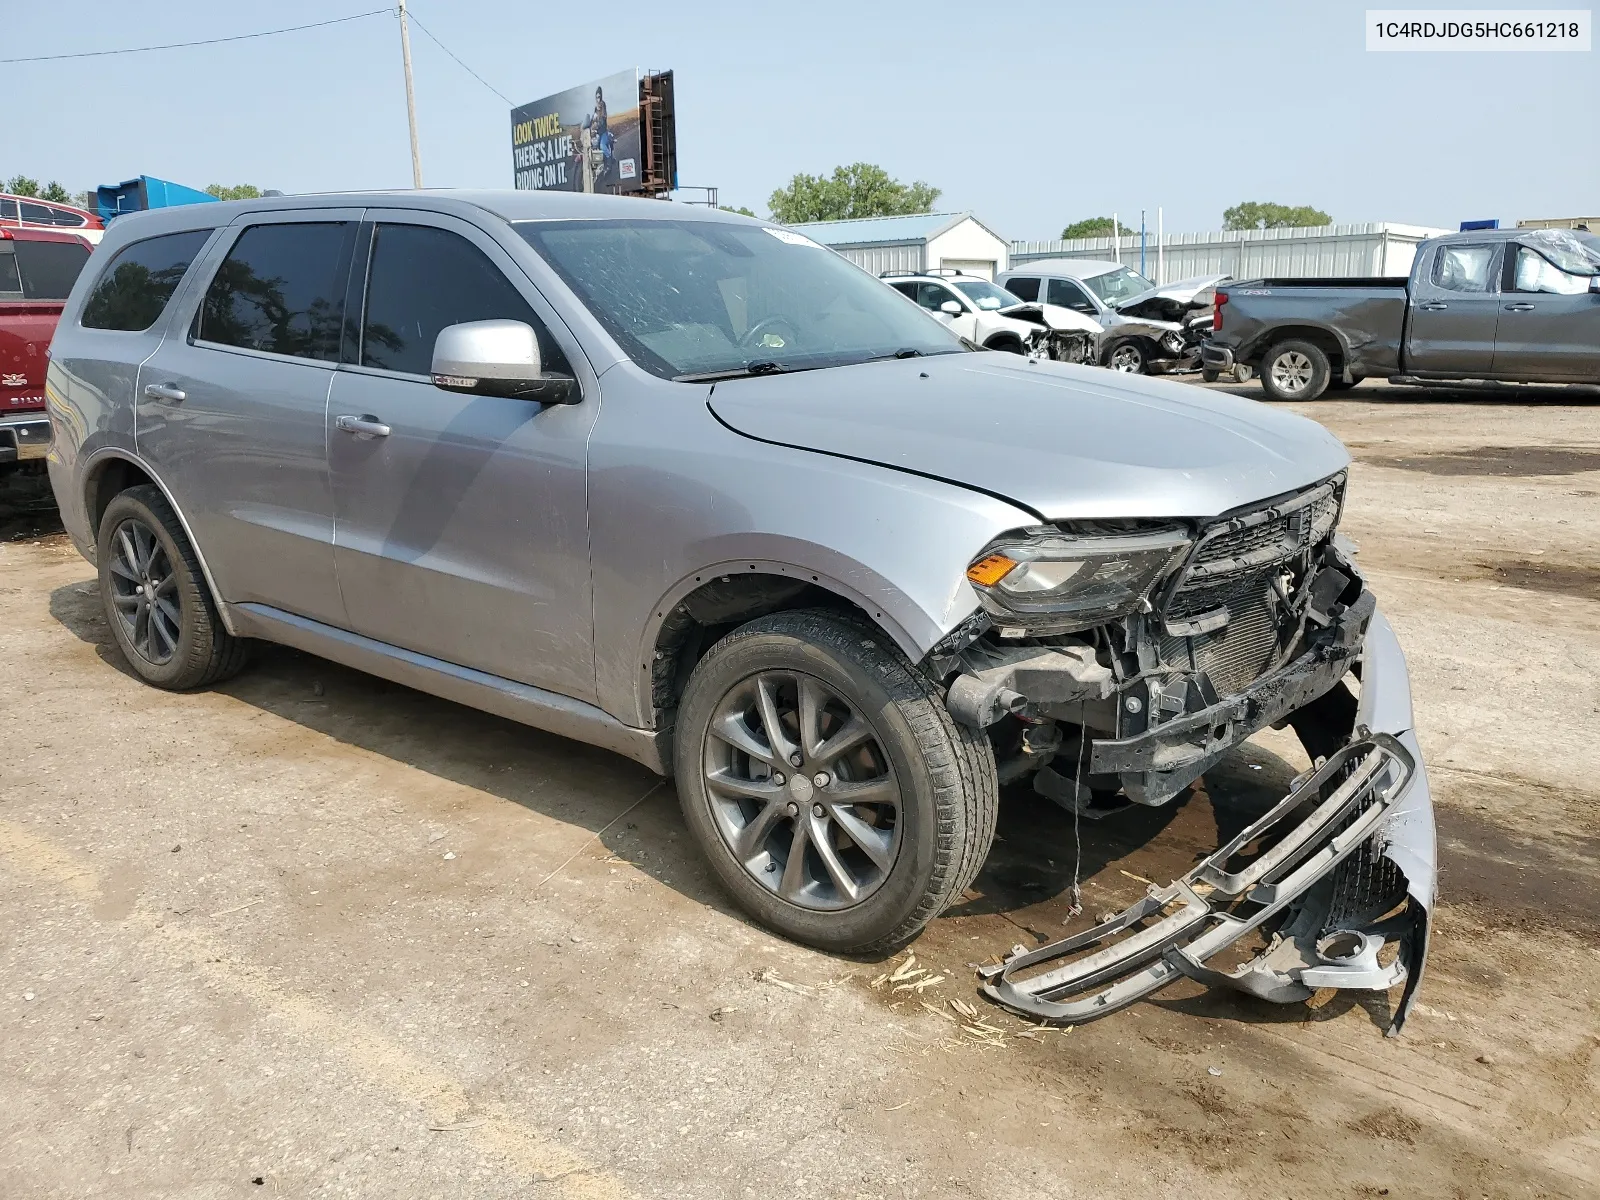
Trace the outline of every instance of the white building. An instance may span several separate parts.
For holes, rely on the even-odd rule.
[[[1238,279],[1261,277],[1298,277],[1407,276],[1421,241],[1452,231],[1386,222],[1166,235],[1160,247],[1154,234],[1146,232],[1142,273],[1159,284],[1207,274],[1226,274]],[[1128,236],[1010,243],[1012,266],[1049,257],[1119,261],[1139,271],[1141,258],[1139,234]]]
[[[890,271],[918,272],[946,268],[991,279],[1008,267],[1008,243],[968,213],[932,213],[923,214],[797,224],[792,228],[833,249],[874,274]]]

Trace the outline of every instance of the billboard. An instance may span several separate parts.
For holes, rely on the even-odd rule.
[[[634,69],[581,85],[511,110],[514,184],[517,189],[631,193],[645,189],[641,141],[639,72]]]

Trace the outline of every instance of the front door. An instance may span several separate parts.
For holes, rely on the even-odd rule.
[[[1499,246],[1493,243],[1441,245],[1433,251],[1432,261],[1423,264],[1413,283],[1405,355],[1406,369],[1421,375],[1438,374],[1490,376],[1494,356],[1501,301],[1499,293]]]
[[[1510,286],[1503,296],[1494,367],[1501,378],[1600,381],[1600,295],[1589,290],[1599,263],[1553,242],[1539,248],[1514,243],[1507,248],[1514,256],[1509,274]]]
[[[337,519],[335,561],[351,629],[377,640],[448,662],[592,702],[594,695],[591,592],[587,541],[586,444],[600,400],[593,379],[582,375],[585,398],[573,406],[460,394],[433,387],[430,372],[435,337],[447,325],[485,319],[523,320],[537,330],[546,370],[570,373],[582,358],[575,342],[503,249],[473,225],[444,216],[393,211],[378,215],[357,258],[365,270],[366,288],[358,351],[334,381],[327,433]]]
[[[918,282],[916,298],[919,304],[930,312],[960,336],[976,341],[977,336],[977,318],[963,298],[952,288],[942,283]],[[943,305],[952,302],[959,306],[961,313],[952,315],[943,311]]]
[[[338,626],[345,622],[333,565],[333,509],[325,447],[326,403],[339,358],[344,298],[359,209],[251,215],[223,234],[196,273],[206,284],[187,291],[170,333],[138,373],[136,448],[157,469],[188,519],[223,599],[234,603],[257,602]]]

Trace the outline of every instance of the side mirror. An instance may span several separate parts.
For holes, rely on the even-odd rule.
[[[471,394],[530,400],[545,404],[570,404],[582,400],[576,379],[569,376],[543,372],[537,334],[527,323],[509,320],[487,320],[455,324],[442,329],[436,339],[431,368],[434,385],[442,389]]]
[[[959,302],[952,300],[947,300],[940,305],[938,311],[942,314],[954,317],[958,317],[963,315],[963,309]]]

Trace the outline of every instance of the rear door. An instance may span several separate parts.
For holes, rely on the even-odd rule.
[[[601,400],[576,343],[505,250],[480,229],[445,215],[369,209],[373,217],[355,276],[366,281],[359,345],[334,380],[327,435],[336,509],[336,567],[353,631],[408,650],[590,702],[595,696],[587,506],[587,439]],[[568,405],[450,392],[433,386],[430,373],[435,337],[448,324],[510,318],[535,327],[546,371],[578,375],[585,399]],[[366,429],[353,429],[342,418],[367,419]]]
[[[1490,376],[1495,355],[1497,325],[1500,317],[1499,272],[1501,246],[1494,242],[1439,245],[1433,248],[1413,279],[1404,364],[1407,371],[1422,375]]]
[[[1504,294],[1494,364],[1495,373],[1501,378],[1600,381],[1600,295],[1589,291],[1592,277],[1562,267],[1594,267],[1592,263],[1562,256],[1558,247],[1552,247],[1549,254],[1531,246],[1510,243],[1506,251],[1513,256],[1506,273],[1508,288]]]
[[[333,508],[325,445],[327,398],[340,355],[345,292],[360,209],[323,209],[247,215],[225,231],[209,253],[175,317],[173,330],[139,372],[137,448],[159,471],[187,517],[225,601],[261,603],[341,627],[345,618],[333,566]]]

